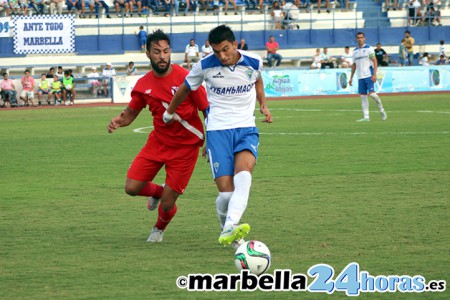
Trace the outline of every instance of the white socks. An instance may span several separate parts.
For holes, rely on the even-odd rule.
[[[375,93],[373,93],[369,95],[375,102],[380,111],[380,112],[384,112],[384,110],[380,97]]]
[[[233,177],[234,185],[235,189],[229,201],[228,206],[227,217],[225,221],[224,228],[239,223],[242,216],[247,206],[250,190],[252,178],[252,174],[247,171],[242,171],[237,174]]]
[[[361,95],[362,106],[363,116],[365,119],[369,119],[369,104],[367,95]]]
[[[364,118],[369,119],[369,104],[368,97],[367,95],[361,95],[362,105],[362,107]],[[381,113],[384,113],[384,109],[380,98],[376,93],[372,93],[368,96],[371,97],[374,100],[377,106]]]
[[[233,192],[219,192],[219,194],[216,200],[216,208],[220,223],[220,224],[222,228],[223,229],[227,215],[228,205]]]

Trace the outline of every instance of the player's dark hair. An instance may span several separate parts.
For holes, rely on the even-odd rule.
[[[6,72],[1,75],[6,76],[9,74],[7,73]]]
[[[220,25],[210,31],[208,37],[210,44],[215,44],[215,45],[219,44],[224,41],[228,41],[232,43],[236,41],[235,36],[231,28],[226,25]]]
[[[167,42],[170,48],[170,40],[169,36],[160,29],[158,29],[152,32],[153,33],[148,34],[147,38],[147,42],[146,47],[148,51],[151,47],[152,42],[153,43],[158,44],[160,40],[161,41],[167,41]]]
[[[365,37],[364,33],[362,32],[357,32],[356,36],[361,35],[364,37]]]
[[[65,70],[64,73],[64,75],[70,75],[70,74],[69,70]]]
[[[407,30],[404,32],[410,34],[410,31]]]

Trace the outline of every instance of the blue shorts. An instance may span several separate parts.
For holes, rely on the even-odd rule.
[[[369,78],[359,79],[358,82],[358,93],[362,95],[366,95],[375,92],[374,87],[374,82],[372,82],[371,77],[367,77]]]
[[[259,134],[257,127],[247,127],[245,128],[240,128],[212,131],[207,131],[206,134],[207,150],[210,164],[213,176],[214,179],[222,176],[234,176],[234,166],[235,154],[247,150],[251,152],[257,160],[258,156]]]

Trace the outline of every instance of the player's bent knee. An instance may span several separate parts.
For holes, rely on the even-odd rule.
[[[125,193],[131,196],[135,196],[139,195],[140,191],[140,189],[136,188],[138,187],[127,185],[125,185]]]

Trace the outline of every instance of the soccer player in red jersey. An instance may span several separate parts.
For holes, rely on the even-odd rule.
[[[132,196],[136,195],[149,197],[148,206],[150,210],[158,209],[158,217],[147,241],[152,242],[162,242],[164,231],[177,211],[176,200],[184,192],[195,166],[200,148],[204,142],[204,134],[203,125],[198,113],[199,110],[204,112],[209,106],[204,88],[191,92],[187,100],[176,111],[176,122],[172,125],[168,125],[163,122],[162,116],[172,99],[179,86],[183,83],[188,71],[175,64],[171,64],[170,58],[171,54],[170,39],[162,30],[157,30],[148,35],[146,56],[150,59],[152,70],[138,80],[131,93],[131,101],[124,111],[111,120],[107,128],[110,133],[114,132],[117,128],[130,125],[147,105],[153,117],[153,125],[154,129],[150,134],[146,144],[137,155],[128,170],[125,187],[126,193]],[[165,184],[159,185],[151,182],[163,166],[165,166],[166,175]]]

